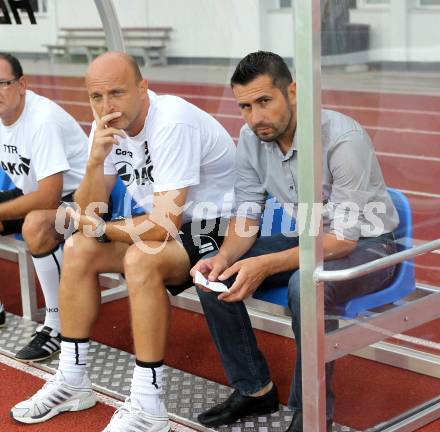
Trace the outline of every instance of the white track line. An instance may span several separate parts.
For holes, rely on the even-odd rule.
[[[436,194],[418,191],[407,190],[403,189],[397,189],[401,192],[408,195],[419,196],[430,198],[440,199],[440,194]]]
[[[440,158],[436,157],[421,156],[415,155],[394,153],[390,152],[380,152],[376,151],[376,154],[380,156],[392,157],[397,158],[411,159],[427,161],[440,162]]]
[[[38,88],[54,90],[65,90],[79,92],[83,92],[87,93],[87,91],[85,87],[75,86],[68,86],[58,85],[46,84],[34,83],[30,83],[28,88]]]
[[[172,94],[186,99],[189,99],[211,100],[230,101],[236,103],[235,97],[225,96],[204,95],[192,94],[178,93],[174,93]],[[160,96],[160,94],[164,94],[166,93],[157,92]],[[238,104],[237,106],[236,104],[237,108],[238,110]]]
[[[412,129],[395,128],[389,127],[379,126],[363,125],[364,128],[368,130],[369,129],[374,130],[385,131],[403,133],[425,134],[428,135],[440,136],[440,132],[436,131]]]
[[[90,107],[90,104],[87,102],[76,101],[64,100],[54,99],[53,101],[58,104],[61,105],[70,105],[79,106]]]
[[[414,264],[415,269],[420,270],[425,270],[430,271],[430,274],[433,274],[438,271],[438,265],[428,265]],[[430,254],[428,253],[428,254],[422,255],[420,256],[425,256]],[[414,258],[417,259],[418,259],[418,257]]]
[[[355,105],[357,106],[347,105],[322,104],[322,106],[326,108],[335,109],[344,109],[364,111],[375,111],[395,113],[405,114],[420,115],[435,115],[440,117],[440,113],[438,111],[420,110],[401,109],[393,108],[371,107],[363,106]]]
[[[233,114],[219,113],[208,113],[211,115],[215,117],[223,118],[227,118],[240,120],[243,122],[243,126],[245,123],[243,117],[240,115]]]
[[[30,365],[19,362],[13,359],[2,354],[0,354],[0,363],[25,373],[27,373],[43,380],[47,381],[54,376],[49,373],[36,368]],[[116,409],[121,406],[122,402],[116,399],[106,395],[100,393],[95,391],[98,402]],[[179,424],[171,421],[172,432],[194,432],[194,429]]]

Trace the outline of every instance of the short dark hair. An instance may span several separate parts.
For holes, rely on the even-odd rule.
[[[11,68],[15,79],[21,78],[23,75],[23,70],[21,65],[18,59],[14,56],[10,54],[6,53],[0,53],[0,59],[4,60],[10,64]]]
[[[252,81],[259,76],[264,75],[268,75],[272,77],[273,85],[279,88],[280,90],[285,91],[293,79],[292,75],[286,63],[282,57],[272,52],[262,51],[258,51],[249,54],[242,59],[238,64],[231,78],[230,82],[231,88],[235,85],[245,85]]]

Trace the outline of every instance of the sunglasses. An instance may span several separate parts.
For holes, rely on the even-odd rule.
[[[7,80],[0,80],[0,89],[5,89],[9,87],[20,79],[21,78],[13,78],[15,79]]]

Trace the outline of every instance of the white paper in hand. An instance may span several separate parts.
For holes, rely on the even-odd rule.
[[[226,285],[220,282],[212,282],[207,279],[198,271],[196,271],[195,276],[195,283],[199,285],[203,286],[213,291],[218,292],[229,292],[229,290]]]

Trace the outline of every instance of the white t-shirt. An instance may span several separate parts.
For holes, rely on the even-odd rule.
[[[182,218],[183,222],[206,220],[229,215],[233,200],[235,146],[232,139],[220,123],[208,114],[181,98],[169,95],[158,96],[149,90],[150,107],[143,129],[137,136],[124,139],[116,137],[120,144],[114,146],[104,163],[104,175],[118,175],[126,186],[130,195],[147,212],[151,211],[153,193],[173,190],[189,187]],[[89,142],[91,146],[95,128],[93,124]]]
[[[52,101],[27,90],[25,97],[25,104],[23,112],[15,123],[9,126],[3,125],[0,119],[0,166],[9,176],[17,187],[25,194],[38,190],[38,181],[57,173],[63,172],[63,189],[62,196],[66,196],[75,190],[84,176],[87,159],[87,137],[75,119]]]

